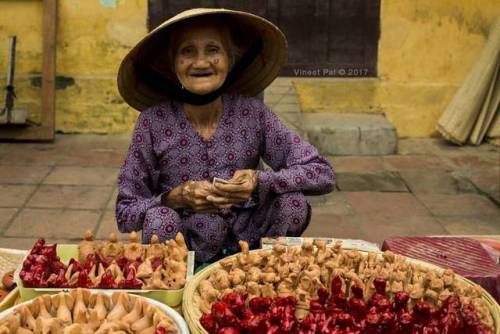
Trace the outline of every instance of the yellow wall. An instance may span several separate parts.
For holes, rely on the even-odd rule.
[[[147,31],[146,25],[147,15],[147,0],[58,0],[57,48],[56,113],[56,129],[67,132],[122,132],[130,130],[139,113],[127,106],[119,96],[116,85],[116,74],[120,61],[126,53]],[[14,34],[18,36],[16,71],[16,86],[19,106],[26,106],[29,110],[31,119],[37,121],[40,117],[40,81],[41,63],[42,1],[2,0],[0,4],[0,84],[4,85],[7,57],[8,36]],[[4,103],[3,93],[0,97],[0,105]]]
[[[494,0],[381,0],[381,33],[378,58],[378,78],[361,80],[351,79],[302,79],[295,82],[302,110],[308,112],[383,112],[396,127],[400,137],[422,137],[434,135],[437,120],[457,90],[461,85],[477,59],[486,40],[489,28],[495,18],[500,18],[500,1]]]
[[[495,17],[500,17],[500,2],[496,0],[382,0],[378,69],[379,78],[359,80],[323,79],[297,80],[296,85],[302,109],[307,112],[384,112],[396,126],[400,136],[428,136],[433,134],[436,121],[473,65],[484,44],[489,27]],[[118,94],[116,86],[116,73],[120,61],[125,54],[146,32],[147,0],[58,0],[58,16],[56,122],[57,130],[68,132],[125,132],[132,128],[138,113],[126,105]],[[40,92],[42,3],[38,0],[0,0],[0,87],[5,79],[8,36],[15,33],[18,37],[17,70],[16,86],[19,99],[18,104],[29,108],[31,120],[38,120],[40,113]],[[4,104],[4,95],[0,94],[0,105]]]

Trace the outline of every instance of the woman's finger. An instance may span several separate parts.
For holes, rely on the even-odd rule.
[[[213,196],[218,197],[225,198],[236,201],[243,201],[249,198],[251,194],[250,192],[246,192],[230,193],[226,193],[222,192],[221,194],[210,194]]]
[[[234,198],[222,197],[210,195],[208,196],[207,197],[207,201],[208,201],[216,205],[219,205],[234,204],[240,203],[245,200],[241,198]]]
[[[214,188],[211,195],[215,195],[221,197],[231,197],[232,194],[230,192],[224,191],[214,187]]]
[[[240,185],[228,184],[222,184],[216,183],[214,186],[215,190],[217,190],[223,193],[235,193],[242,192],[246,191],[248,187],[246,183],[246,182]]]
[[[208,195],[206,199],[211,203],[215,205],[218,205],[231,204],[231,199],[230,199],[226,197],[221,197],[212,195]]]
[[[204,191],[201,189],[195,189],[193,194],[195,198],[199,198],[204,197]]]
[[[232,199],[239,201],[243,201],[248,199],[251,195],[251,192],[249,191],[242,191],[244,192],[230,193],[226,193],[224,192],[215,194],[216,197],[222,197]]]
[[[243,170],[239,170],[235,171],[231,180],[239,180],[247,178],[250,178],[255,172],[255,171],[247,169]]]
[[[194,198],[199,199],[205,199],[206,197],[207,196],[211,194],[212,192],[202,189],[203,190],[199,190],[195,193]]]
[[[224,205],[218,205],[216,206],[220,209],[229,209],[235,204],[228,204]]]
[[[213,206],[213,204],[211,201],[207,200],[207,198],[206,196],[201,198],[196,198],[191,201],[192,205],[192,207],[198,207]]]

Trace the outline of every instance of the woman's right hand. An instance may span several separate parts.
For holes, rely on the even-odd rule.
[[[211,202],[206,199],[209,195],[213,194],[213,185],[204,179],[203,181],[189,181],[178,186],[168,193],[164,199],[162,199],[162,204],[171,208],[178,209],[176,208],[189,207],[198,213],[209,213],[218,211],[219,208],[217,207]]]
[[[189,181],[184,184],[182,191],[182,197],[184,198],[184,202],[196,212],[201,213],[216,212],[218,209],[213,203],[207,200],[207,196],[212,195],[214,186],[209,182],[204,180],[202,181]]]

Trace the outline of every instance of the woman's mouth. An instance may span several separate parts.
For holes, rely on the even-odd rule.
[[[214,73],[210,72],[201,72],[197,73],[192,73],[191,76],[198,77],[207,77],[212,75]]]

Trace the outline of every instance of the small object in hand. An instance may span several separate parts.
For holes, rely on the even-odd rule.
[[[16,285],[13,278],[14,271],[12,270],[5,273],[2,279],[2,283],[4,288],[9,291],[12,290],[15,286]]]
[[[213,181],[213,185],[217,184],[215,183],[227,184],[236,185],[240,185],[244,183],[244,181],[239,181],[229,180],[221,179],[223,178],[214,177],[212,183]]]

